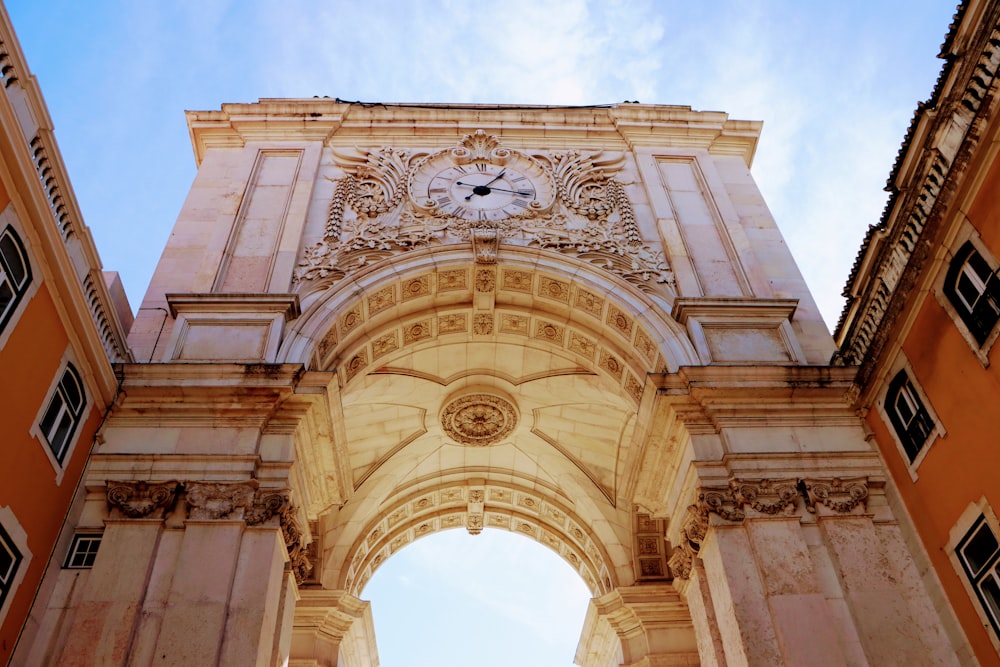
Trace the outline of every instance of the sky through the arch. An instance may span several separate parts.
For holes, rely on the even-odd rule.
[[[798,0],[743,0],[696,2],[673,0],[521,0],[329,1],[202,0],[161,3],[149,0],[69,1],[12,0],[6,5],[32,70],[39,78],[76,195],[107,269],[119,271],[136,310],[195,173],[184,109],[217,109],[223,102],[248,102],[264,97],[335,97],[372,102],[463,102],[585,105],[633,100],[728,112],[732,118],[765,121],[752,171],[831,328],[843,306],[840,294],[866,227],[878,221],[885,201],[883,186],[917,102],[928,98],[942,62],[935,58],[955,8],[955,0],[851,0],[823,3]],[[466,547],[442,548],[434,538],[403,550],[383,567],[416,568],[407,558],[428,558],[422,550],[431,549],[440,591],[467,565],[448,558]],[[544,561],[523,548],[507,556],[536,564]],[[498,597],[511,585],[483,571],[484,583],[499,583]],[[416,662],[383,662],[383,667],[412,667]]]

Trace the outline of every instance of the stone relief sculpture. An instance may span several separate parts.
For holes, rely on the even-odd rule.
[[[730,479],[728,488],[703,488],[699,493],[697,502],[689,506],[681,520],[680,531],[681,541],[671,554],[668,564],[675,577],[688,579],[702,543],[708,532],[710,514],[715,514],[725,521],[740,523],[748,518],[747,508],[761,515],[794,515],[799,509],[799,501],[804,500],[805,511],[817,514],[817,505],[825,506],[831,514],[850,514],[859,506],[865,511],[869,492],[868,477],[819,479],[748,480]]]
[[[386,147],[333,153],[337,166],[347,174],[336,181],[322,240],[306,249],[294,274],[297,283],[325,280],[336,281],[362,267],[414,248],[473,242],[477,263],[494,263],[501,243],[542,248],[572,255],[620,276],[645,291],[656,291],[659,285],[673,286],[673,276],[662,252],[644,244],[624,184],[614,177],[626,163],[624,154],[575,150],[530,154],[501,146],[499,139],[480,130],[464,137],[454,147],[431,152]]]

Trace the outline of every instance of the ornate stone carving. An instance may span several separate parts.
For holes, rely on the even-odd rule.
[[[799,496],[794,479],[774,481],[770,480],[743,481],[734,479],[730,481],[730,487],[737,504],[750,507],[757,512],[772,515],[794,511],[798,504]]]
[[[499,229],[495,228],[487,228],[483,229],[474,229],[470,230],[470,235],[473,247],[473,255],[477,264],[496,264],[499,248],[501,233]]]
[[[478,269],[476,273],[475,281],[476,291],[482,293],[490,293],[494,291],[496,286],[496,275],[494,271],[487,269]]]
[[[172,481],[161,483],[151,483],[143,481],[109,481],[107,483],[107,500],[110,507],[116,508],[125,516],[129,518],[151,518],[155,511],[161,513],[173,505],[179,485],[177,481]]]
[[[868,496],[868,480],[864,477],[844,479],[839,478],[825,479],[812,479],[808,478],[800,480],[800,484],[805,493],[808,511],[816,512],[816,505],[822,505],[837,513],[851,513],[859,504],[865,509]]]
[[[700,491],[697,502],[687,507],[679,530],[681,541],[670,558],[669,566],[676,577],[689,578],[694,556],[696,557],[709,528],[709,515],[714,514],[728,521],[741,522],[747,518],[747,508],[764,515],[793,514],[799,507],[799,500],[804,497],[807,511],[815,514],[817,505],[822,505],[837,513],[849,513],[868,500],[868,480],[864,477],[847,479],[835,478],[818,479],[750,480],[730,479],[728,488],[705,488]]]
[[[494,316],[490,313],[476,313],[474,317],[473,328],[473,333],[476,335],[492,335],[494,332]]]
[[[281,514],[290,505],[290,499],[287,490],[260,489],[255,494],[251,508],[245,512],[245,518],[247,525],[253,526],[262,524]]]
[[[313,569],[303,535],[296,518],[296,512],[292,504],[287,504],[278,512],[279,518],[279,524],[289,557],[289,565],[298,585],[302,584],[304,580],[308,578]]]
[[[243,519],[248,511],[252,509],[258,484],[254,479],[248,482],[234,483],[215,483],[193,482],[185,484],[189,518],[198,520]]]
[[[455,399],[446,405],[441,414],[441,422],[446,434],[460,444],[475,446],[485,446],[493,444],[507,436],[514,430],[517,422],[517,414],[512,404],[506,400],[493,395],[480,393],[466,395]]]
[[[472,241],[476,263],[494,264],[501,243],[536,246],[574,255],[617,275],[647,291],[655,291],[657,283],[672,285],[674,280],[663,254],[644,244],[625,186],[613,177],[625,164],[624,154],[599,151],[566,151],[530,154],[501,146],[499,139],[480,130],[461,139],[455,147],[431,152],[420,152],[387,147],[334,153],[336,163],[347,175],[337,179],[322,240],[306,249],[296,268],[295,281],[338,280],[365,266],[415,248]],[[422,166],[441,160],[444,155],[454,164],[467,164],[481,159],[498,165],[508,161],[533,165],[539,179],[555,184],[556,204],[534,202],[519,213],[496,219],[469,220],[438,209],[433,200],[413,200],[405,195]]]

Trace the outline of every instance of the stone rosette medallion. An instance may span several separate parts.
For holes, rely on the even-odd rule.
[[[461,395],[445,405],[441,413],[441,421],[445,434],[458,443],[469,446],[488,446],[498,442],[512,433],[517,423],[517,412],[510,401],[491,394],[481,393]]]

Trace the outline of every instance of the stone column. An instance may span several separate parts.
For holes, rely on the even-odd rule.
[[[68,629],[55,664],[84,667],[91,665],[125,665],[133,646],[133,635],[145,598],[164,525],[164,513],[174,504],[178,483],[149,484],[144,482],[110,483],[107,492],[108,503],[115,510],[112,518],[107,519],[99,556],[87,578],[81,598],[74,611],[67,619]]]
[[[707,586],[705,569],[701,559],[692,559],[689,563],[687,570],[681,573],[675,573],[674,586],[686,601],[690,612],[700,658],[702,664],[717,667],[727,667],[722,641],[710,593]]]
[[[239,483],[213,483],[195,482],[185,485],[189,509],[161,624],[152,656],[153,662],[168,664],[269,665],[279,638],[277,633],[284,585],[286,552],[282,523],[292,520],[287,491],[258,489],[255,481]]]
[[[289,667],[376,667],[379,663],[370,604],[344,591],[319,589],[302,589],[296,606]]]
[[[681,585],[693,610],[705,606],[707,622],[715,618],[726,666],[800,665],[804,667],[899,664],[952,665],[958,664],[935,620],[933,611],[897,530],[884,504],[874,513],[869,512],[870,489],[867,478],[835,479],[731,480],[728,488],[702,488],[683,520],[680,543],[669,564],[677,577],[688,580]],[[717,649],[710,627],[699,629],[699,644],[703,660],[709,663]],[[699,560],[703,566],[708,597],[699,585]]]
[[[291,625],[289,592],[296,566],[303,568],[299,537],[287,489],[259,489],[257,480],[236,483],[172,482],[157,484],[142,482],[109,482],[107,496],[112,511],[97,559],[86,581],[84,596],[68,618],[69,628],[57,665],[145,666],[154,664],[268,666],[285,662]]]
[[[637,586],[619,588],[591,601],[585,621],[575,660],[582,667],[616,667],[621,664],[630,667],[654,667],[670,665],[699,665],[697,645],[689,611],[677,591],[668,584],[646,584]]]

